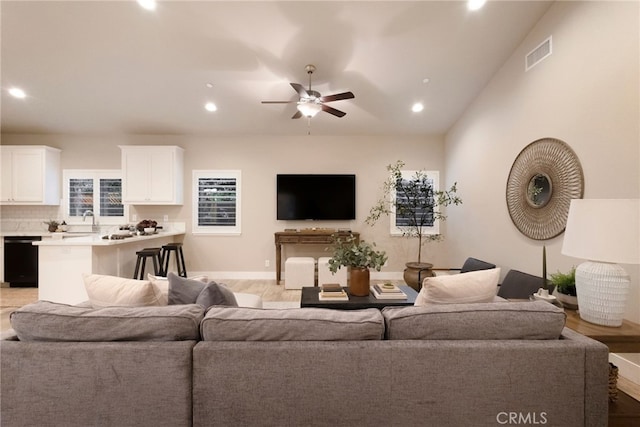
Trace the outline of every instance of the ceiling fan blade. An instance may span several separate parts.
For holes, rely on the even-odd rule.
[[[333,115],[338,117],[342,117],[346,115],[346,113],[342,111],[336,109],[326,105],[322,104],[321,106],[322,110]]]
[[[299,101],[295,101],[295,100],[293,101],[261,101],[261,103],[266,104],[277,104],[292,103],[296,103]]]
[[[348,91],[348,92],[339,93],[337,94],[320,97],[320,101],[323,102],[328,102],[340,100],[349,99],[355,98],[355,96],[352,92]]]
[[[292,119],[298,119],[302,117],[302,114],[298,109],[295,114],[292,117]]]
[[[301,97],[308,97],[310,96],[306,89],[301,85],[297,83],[290,83],[290,84],[293,88],[299,95]]]

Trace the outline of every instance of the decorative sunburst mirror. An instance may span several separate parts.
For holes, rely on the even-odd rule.
[[[551,138],[544,138],[535,141],[526,146],[515,159],[508,177],[506,192],[507,207],[514,225],[526,236],[535,240],[545,240],[560,235],[565,229],[571,199],[582,199],[584,190],[584,178],[581,165],[574,151],[562,140]]]

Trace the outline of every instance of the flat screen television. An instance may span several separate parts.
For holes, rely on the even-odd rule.
[[[354,174],[277,174],[277,220],[351,220],[355,219],[356,190]]]

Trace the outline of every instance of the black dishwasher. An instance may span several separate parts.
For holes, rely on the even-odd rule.
[[[38,287],[38,246],[35,246],[31,243],[42,240],[40,236],[4,236],[4,282],[8,282],[11,287]]]

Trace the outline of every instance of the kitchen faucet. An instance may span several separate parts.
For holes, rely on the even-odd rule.
[[[92,210],[86,210],[83,214],[83,223],[85,220],[87,215],[93,216],[92,217],[92,232],[94,232],[98,231],[98,228],[95,223],[95,216]]]

